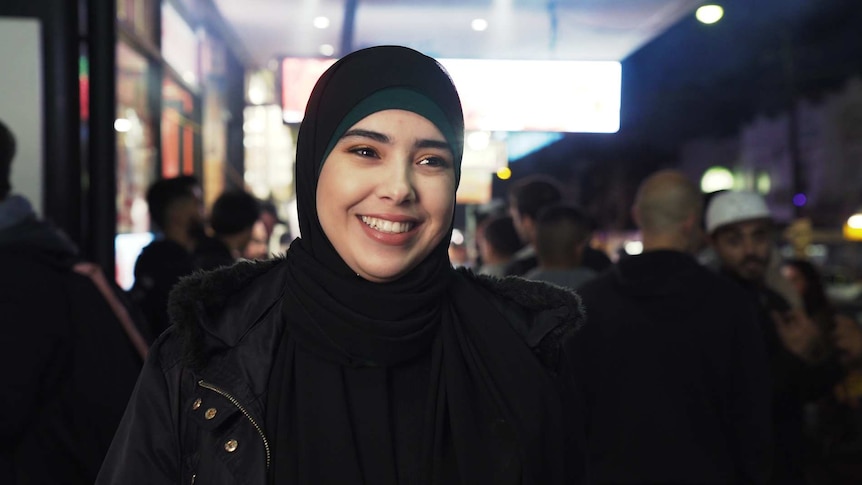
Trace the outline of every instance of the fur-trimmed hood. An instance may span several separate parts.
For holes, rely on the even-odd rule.
[[[252,325],[283,297],[286,255],[271,260],[261,261],[241,261],[231,266],[205,272],[199,271],[182,279],[171,293],[168,308],[169,314],[181,343],[186,363],[194,368],[205,365],[209,348],[213,343],[234,346]],[[467,269],[458,269],[455,274],[472,282],[487,291],[509,322],[546,364],[556,366],[555,361],[563,342],[585,322],[585,315],[580,297],[573,291],[545,283],[512,276],[503,278],[478,275]]]

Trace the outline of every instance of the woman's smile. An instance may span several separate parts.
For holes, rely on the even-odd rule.
[[[364,215],[359,217],[363,223],[377,231],[390,234],[398,234],[408,232],[416,226],[415,222],[411,221],[401,221]]]

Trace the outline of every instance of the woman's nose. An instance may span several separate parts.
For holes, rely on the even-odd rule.
[[[382,198],[390,199],[394,204],[401,204],[408,201],[414,201],[416,198],[416,192],[413,181],[413,176],[410,163],[391,163],[383,175],[383,178],[378,185],[378,195]]]

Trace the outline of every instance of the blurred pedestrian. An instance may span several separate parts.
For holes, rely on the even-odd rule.
[[[544,281],[572,289],[578,288],[595,277],[597,273],[582,265],[584,250],[589,244],[589,239],[592,231],[590,218],[579,208],[570,204],[556,204],[544,208],[539,212],[536,221],[536,232],[535,247],[538,263],[537,267],[525,274],[524,278],[540,281]]]
[[[509,191],[509,212],[513,220],[514,225],[523,245],[506,268],[506,275],[522,275],[539,265],[535,254],[536,220],[539,211],[546,206],[557,203],[562,199],[562,191],[554,180],[546,176],[540,175],[533,175],[517,182]]]
[[[154,240],[142,250],[135,263],[134,271],[135,281],[129,292],[132,301],[140,308],[156,338],[169,326],[167,308],[169,292],[182,277],[194,272],[192,253],[200,242],[206,237],[204,224],[203,201],[199,181],[194,176],[184,175],[178,177],[156,180],[147,190],[146,197]]]
[[[644,253],[626,258],[579,289],[589,320],[575,341],[575,356],[586,396],[590,483],[639,484],[701,484],[766,483],[769,478],[771,446],[770,394],[767,359],[754,308],[743,291],[698,263],[694,256],[701,233],[700,193],[695,185],[679,172],[667,170],[650,175],[639,187],[632,211],[643,238]]]
[[[249,242],[242,251],[242,258],[251,260],[258,259],[267,259],[270,254],[266,226],[263,220],[259,219],[253,225]]]
[[[807,422],[807,431],[812,443],[807,458],[811,482],[837,485],[862,483],[862,385],[862,328],[851,314],[839,312],[826,293],[820,271],[812,262],[800,259],[792,259],[781,262],[782,272],[802,300],[806,313],[820,328],[821,333],[830,337],[821,343],[820,354],[837,353],[848,375],[834,386],[833,391],[810,405]]]
[[[517,252],[523,246],[514,225],[511,216],[501,216],[491,217],[480,224],[477,231],[477,244],[481,265],[478,271],[479,274],[501,277],[505,275],[506,266],[511,262]]]
[[[271,200],[261,202],[260,207],[261,211],[260,220],[263,222],[265,230],[267,243],[269,245],[276,226],[279,225],[286,225],[286,223],[279,215],[277,207]]]
[[[731,191],[716,195],[710,201],[706,213],[706,229],[721,266],[721,272],[745,290],[758,310],[760,326],[763,332],[770,363],[770,370],[773,394],[774,468],[773,484],[805,484],[804,419],[804,405],[827,395],[844,374],[836,355],[820,352],[822,340],[827,337],[802,308],[792,308],[787,300],[767,285],[767,276],[774,253],[775,230],[771,212],[762,196],[753,192]]]
[[[0,122],[0,285],[0,375],[3,385],[0,395],[0,484],[90,484],[94,481],[133,388],[147,350],[147,343],[121,291],[99,267],[82,259],[73,243],[54,226],[38,218],[26,197],[11,192],[10,176],[16,141],[4,123]]]
[[[230,266],[239,259],[252,238],[252,233],[255,223],[259,220],[261,212],[259,201],[251,194],[242,190],[233,190],[221,194],[213,204],[210,220],[210,225],[213,232],[212,236],[204,239],[196,248],[194,254],[194,264],[196,269],[209,270],[224,266]]]

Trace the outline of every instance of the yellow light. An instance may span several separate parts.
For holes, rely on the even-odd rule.
[[[858,228],[852,228],[846,223],[843,228],[843,234],[845,239],[851,241],[862,241],[862,229]]]
[[[855,241],[862,241],[862,212],[860,212],[850,216],[843,226],[843,235],[846,240]]]
[[[498,169],[496,173],[498,178],[502,180],[507,180],[511,177],[512,173],[511,169],[507,167],[502,167]]]
[[[718,5],[705,5],[700,7],[696,11],[696,18],[701,22],[705,24],[713,24],[719,21],[723,16],[724,11],[722,7]]]

